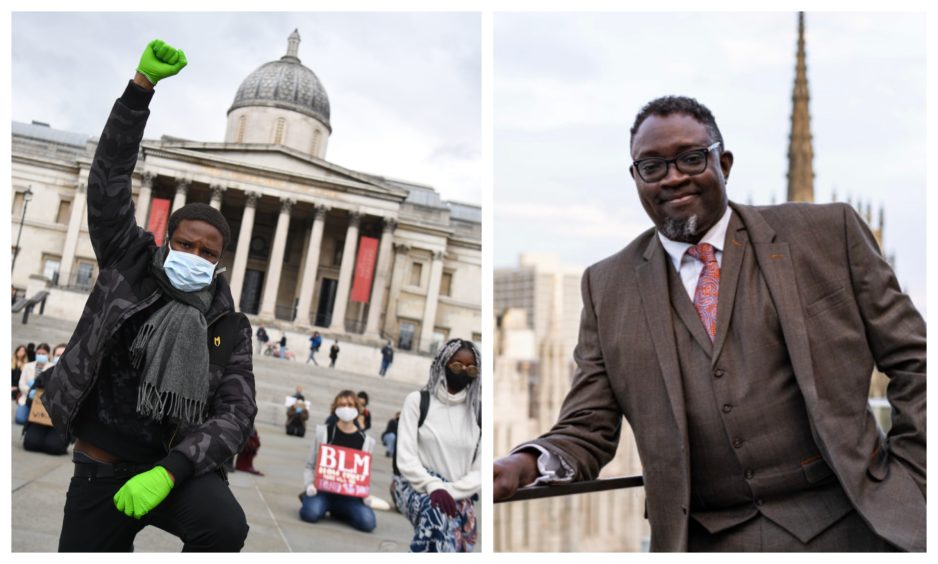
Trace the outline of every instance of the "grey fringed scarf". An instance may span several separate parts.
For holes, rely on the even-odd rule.
[[[169,248],[165,244],[154,253],[150,268],[163,293],[170,301],[150,316],[138,332],[130,351],[133,366],[142,372],[136,408],[137,412],[159,422],[166,417],[189,424],[202,424],[206,416],[209,385],[209,358],[207,344],[207,324],[205,316],[214,296],[215,282],[204,289],[194,292],[181,292],[170,283],[162,267]]]

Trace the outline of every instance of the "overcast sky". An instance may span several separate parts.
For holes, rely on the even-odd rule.
[[[12,19],[12,120],[27,122],[38,120],[57,128],[96,136],[100,133],[111,105],[134,72],[144,46],[154,37],[184,49],[190,64],[178,75],[159,84],[145,136],[153,139],[165,134],[201,141],[224,141],[227,111],[241,82],[255,69],[286,54],[288,35],[297,27],[302,39],[299,50],[300,61],[316,73],[330,98],[332,131],[326,159],[351,169],[432,185],[447,200],[481,203],[480,96],[480,16],[476,13],[163,13],[14,13]]]
[[[681,94],[695,97],[713,110],[728,149],[736,154],[728,189],[730,200],[760,204],[785,201],[787,156],[798,20],[796,13],[495,14],[494,147],[495,267],[516,265],[519,252],[555,252],[567,263],[584,267],[619,250],[652,224],[640,205],[629,173],[628,130],[642,104],[662,94]],[[926,123],[925,16],[920,14],[807,13],[805,17],[811,124],[814,140],[815,198],[820,203],[850,197],[885,209],[885,252],[896,256],[897,278],[923,312],[925,307],[925,203]]]

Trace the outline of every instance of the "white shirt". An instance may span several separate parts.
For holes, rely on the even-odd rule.
[[[693,244],[670,240],[658,231],[659,240],[670,258],[684,285],[686,292],[693,303],[697,282],[704,266],[703,262],[685,253]],[[728,226],[732,213],[731,209],[728,205],[720,220],[707,231],[698,243],[709,243],[714,247],[716,259],[719,265],[722,266],[722,257]]]
[[[18,400],[18,405],[22,406],[26,404],[28,393],[37,374],[40,373],[51,365],[47,363],[40,369],[35,361],[27,363],[23,366],[18,384],[21,394]]]

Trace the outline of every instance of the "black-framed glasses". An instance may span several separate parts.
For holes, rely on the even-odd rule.
[[[447,366],[454,374],[459,374],[465,371],[468,376],[473,378],[479,375],[479,368],[475,365],[465,365],[457,361],[454,361]]]
[[[673,162],[679,172],[688,175],[696,175],[705,171],[708,164],[708,156],[710,152],[720,146],[721,142],[716,142],[706,148],[690,150],[681,153],[672,159],[667,159],[659,157],[652,157],[636,161],[631,164],[644,182],[658,182],[667,176],[669,165]]]

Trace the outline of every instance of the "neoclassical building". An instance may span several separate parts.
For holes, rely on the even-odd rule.
[[[481,340],[481,207],[442,200],[433,187],[350,170],[325,159],[332,128],[328,95],[316,75],[298,59],[300,37],[296,30],[289,37],[286,55],[259,67],[243,80],[228,111],[224,142],[201,142],[168,137],[144,140],[132,182],[137,222],[162,242],[169,213],[189,202],[205,202],[220,210],[231,225],[233,238],[221,261],[240,309],[255,321],[304,333],[318,327],[324,333],[368,343],[390,338],[400,349],[427,352],[451,335]],[[98,271],[87,230],[86,182],[97,140],[37,123],[12,123],[12,231],[15,261],[12,276],[13,286],[32,295],[41,288],[51,291],[47,311],[76,320]]]

